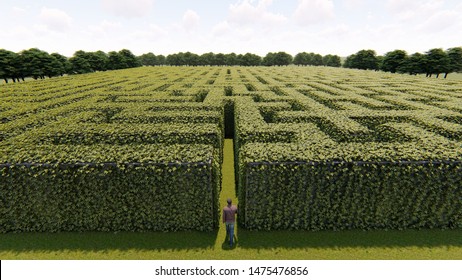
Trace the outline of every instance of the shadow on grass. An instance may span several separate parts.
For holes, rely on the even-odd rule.
[[[212,232],[181,232],[161,233],[157,232],[135,233],[130,232],[110,233],[95,232],[77,233],[9,233],[0,235],[0,251],[14,251],[18,252],[34,250],[56,251],[63,250],[99,251],[108,250],[180,250],[213,249],[217,236],[217,231]],[[284,248],[335,248],[358,247],[428,247],[453,246],[462,247],[462,230],[416,230],[394,231],[358,231],[354,230],[333,232],[329,231],[314,232],[302,231],[282,231],[262,232],[250,231],[240,228],[236,240],[237,246],[242,248],[255,249]],[[230,248],[226,238],[221,245],[223,250],[234,250],[236,245]]]
[[[370,231],[361,231],[357,230],[343,231],[322,231],[318,232],[300,231],[281,231],[263,232],[249,231],[239,228],[239,246],[245,248],[263,249],[270,248],[331,248],[354,247],[407,247],[411,246],[422,247],[455,246],[462,247],[462,230],[438,230],[434,229],[420,230],[386,231],[382,230]]]
[[[72,232],[58,233],[14,233],[0,234],[0,251],[12,251],[47,250],[51,251],[60,250],[76,250],[91,251],[112,250],[116,249],[121,250],[139,249],[146,250],[164,250],[168,249],[173,250],[202,249],[213,248],[217,235],[217,231],[212,232],[171,232],[167,233],[161,232],[145,232],[141,233],[127,232],[112,233],[98,232],[94,232],[76,233]]]
[[[224,239],[222,244],[221,247],[222,250],[227,251],[236,249],[238,241],[237,237],[238,236],[234,235],[234,241],[233,246],[230,246],[229,244],[229,240],[227,235],[225,239]]]

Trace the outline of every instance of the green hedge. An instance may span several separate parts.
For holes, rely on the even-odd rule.
[[[139,145],[124,146],[108,145],[78,146],[66,145],[51,145],[42,147],[36,151],[18,150],[16,154],[6,155],[0,159],[0,190],[2,202],[0,209],[0,232],[19,232],[42,231],[48,232],[65,231],[162,231],[193,230],[210,231],[218,226],[218,194],[221,181],[220,164],[213,147],[205,145],[177,145],[173,146]]]
[[[456,154],[444,153],[444,147],[424,156],[425,152],[402,146],[407,153],[416,155],[404,161],[402,155],[389,156],[393,147],[365,147],[358,151],[358,156],[364,157],[368,161],[361,161],[350,154],[350,160],[346,160],[349,147],[332,147],[332,151],[322,154],[316,153],[317,148],[315,143],[310,147],[292,144],[247,144],[240,153],[239,182],[240,224],[249,229],[261,230],[292,229],[321,230],[365,229],[448,228],[462,228],[462,163]],[[446,155],[447,160],[434,159]]]

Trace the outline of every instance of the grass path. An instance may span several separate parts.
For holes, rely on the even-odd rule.
[[[228,198],[232,198],[233,204],[238,204],[238,200],[235,191],[234,159],[233,144],[232,139],[225,139],[224,148],[224,159],[222,167],[222,189],[220,195],[220,211],[226,206],[226,202]],[[214,248],[221,248],[225,250],[229,249],[225,242],[226,234],[226,228],[222,221],[220,215],[220,226],[218,231],[217,238],[215,243]],[[236,225],[235,230],[235,235],[238,236],[238,228]]]
[[[196,232],[164,233],[58,233],[52,234],[42,233],[0,234],[0,259],[162,259],[458,259],[462,259],[462,230],[380,231],[304,232],[290,232],[286,231],[272,232],[251,232],[241,229],[237,232],[238,246],[230,251],[225,242],[225,230],[222,223],[218,231],[207,233]],[[234,173],[232,140],[226,139],[224,148],[225,160],[223,167],[223,187],[220,196],[221,208],[225,203],[229,196],[237,203],[234,191]]]

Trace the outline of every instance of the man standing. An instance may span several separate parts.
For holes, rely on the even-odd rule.
[[[229,236],[229,242],[231,248],[233,245],[234,231],[235,219],[235,215],[236,215],[238,210],[236,206],[232,205],[232,201],[229,197],[227,200],[227,206],[223,208],[223,221],[226,225],[226,230],[228,238]]]

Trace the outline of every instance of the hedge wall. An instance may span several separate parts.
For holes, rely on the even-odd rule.
[[[141,231],[212,230],[218,226],[218,191],[220,184],[220,162],[212,146],[202,145],[178,145],[172,146],[140,145],[126,146],[104,145],[84,146],[57,145],[43,147],[40,151],[32,153],[18,151],[17,155],[8,157],[9,162],[0,161],[0,191],[1,195],[0,220],[0,232],[18,232],[41,231],[49,232],[64,231]],[[45,155],[40,163],[36,161],[39,153]]]
[[[391,150],[372,148],[358,152],[369,161],[340,161],[334,157],[341,156],[339,149],[332,151],[332,155],[316,155],[314,150],[294,144],[247,144],[240,153],[239,180],[240,224],[248,229],[261,230],[300,229],[312,230],[369,229],[440,228],[462,228],[462,162],[456,159],[438,160],[434,159],[418,160],[419,152],[415,150],[415,157],[409,160],[385,159],[373,154],[387,155]],[[435,151],[435,156],[442,151]]]

